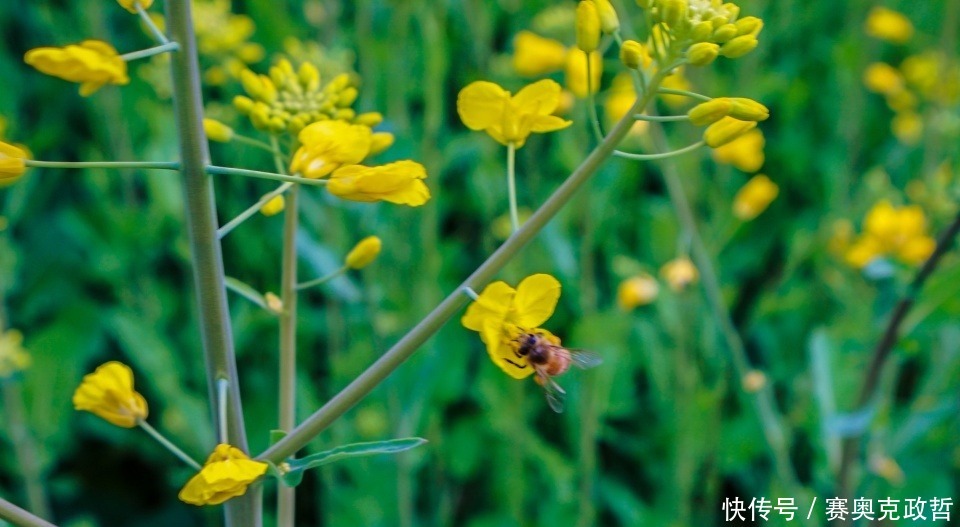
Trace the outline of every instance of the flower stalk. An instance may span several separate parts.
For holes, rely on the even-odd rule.
[[[57,527],[56,525],[45,520],[7,501],[0,497],[0,519],[1,519],[19,527]]]
[[[519,230],[520,226],[518,210],[515,169],[516,159],[516,148],[515,144],[511,142],[507,148],[507,175],[509,207],[510,218],[513,232]]]
[[[187,227],[191,249],[201,334],[203,346],[211,412],[219,429],[221,419],[217,411],[217,380],[226,379],[229,384],[227,431],[229,442],[244,452],[248,449],[241,403],[237,370],[226,295],[224,270],[220,245],[216,235],[217,222],[212,182],[206,171],[209,155],[202,119],[203,115],[198,58],[192,18],[192,1],[166,1],[167,26],[173,40],[181,44],[182,52],[171,56],[174,101],[182,168]],[[224,509],[227,527],[261,526],[261,507],[252,494],[226,502]]]
[[[296,236],[299,224],[298,209],[300,185],[294,184],[287,193],[285,211],[282,252],[281,298],[283,309],[279,317],[279,428],[284,431],[291,431],[296,425],[296,330],[298,306],[297,269],[298,269]],[[293,527],[295,523],[295,488],[282,487],[278,488],[277,517],[277,526],[282,527]]]
[[[201,469],[201,465],[193,459],[144,420],[141,420],[136,424],[165,448],[172,453],[186,464],[199,471]]]

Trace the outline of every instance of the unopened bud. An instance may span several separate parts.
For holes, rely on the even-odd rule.
[[[345,264],[348,268],[355,269],[360,269],[367,266],[375,260],[380,252],[382,247],[382,241],[376,236],[370,236],[360,241],[348,254],[345,260]]]
[[[221,122],[213,119],[203,118],[203,124],[205,133],[208,139],[212,141],[226,143],[232,140],[234,134],[233,129]]]
[[[364,126],[373,127],[379,125],[383,120],[383,115],[378,112],[368,112],[357,115],[355,119],[355,124],[366,125]]]
[[[654,3],[654,0],[636,0],[637,5],[642,9],[650,9]]]
[[[283,304],[281,298],[275,294],[271,292],[267,292],[264,296],[265,303],[268,310],[275,314],[281,314],[283,311]]]
[[[596,4],[588,0],[581,0],[577,7],[576,14],[576,37],[577,47],[582,50],[589,53],[594,51],[599,47],[600,33],[600,21]]]
[[[769,111],[767,107],[760,103],[751,99],[745,98],[728,98],[733,106],[729,114],[733,118],[745,121],[763,121],[769,118]]]
[[[705,66],[710,64],[715,60],[719,53],[720,47],[718,44],[710,42],[700,42],[689,47],[687,51],[687,62],[693,66]]]
[[[718,43],[725,43],[738,36],[738,30],[736,25],[728,23],[728,24],[723,25],[716,29],[713,34],[713,40]]]
[[[593,0],[595,1],[602,31],[609,34],[617,31],[620,25],[617,13],[609,0]]]
[[[285,198],[281,195],[276,195],[260,208],[260,212],[265,216],[275,216],[284,210],[285,206]]]
[[[750,16],[736,21],[735,24],[738,30],[738,35],[750,35],[757,36],[763,28],[763,21],[759,18]]]
[[[745,55],[757,47],[758,41],[756,37],[752,35],[744,35],[732,39],[721,47],[720,54],[725,57],[733,59],[741,57]]]
[[[714,28],[711,22],[707,21],[701,21],[692,28],[690,36],[692,41],[697,42],[705,42],[711,39],[714,31]]]
[[[620,61],[628,68],[633,69],[637,69],[644,63],[645,51],[642,44],[634,40],[625,40],[620,49]]]
[[[687,2],[684,0],[664,0],[661,10],[661,16],[663,21],[672,29],[677,29],[682,21],[687,17]]]
[[[712,124],[704,131],[703,138],[705,143],[712,148],[717,148],[729,143],[757,126],[757,123],[753,121],[743,121],[727,116]]]
[[[369,155],[372,156],[381,153],[394,144],[395,138],[393,134],[388,132],[377,132],[372,134],[371,139],[371,143]]]
[[[692,124],[696,126],[705,126],[716,122],[728,116],[734,105],[727,99],[723,98],[718,98],[697,105],[690,110],[687,114]]]

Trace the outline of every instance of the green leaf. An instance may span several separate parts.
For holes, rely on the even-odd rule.
[[[282,439],[287,435],[287,432],[283,430],[275,429],[270,431],[269,436],[269,444],[273,445]]]
[[[364,457],[383,454],[393,454],[412,449],[426,443],[424,438],[405,438],[374,442],[355,443],[342,446],[326,451],[307,456],[303,458],[286,461],[286,472],[281,476],[281,481],[288,486],[295,487],[302,481],[303,474],[307,469],[315,468],[344,459],[359,457]]]

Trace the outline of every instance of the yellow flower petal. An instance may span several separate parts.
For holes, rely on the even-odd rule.
[[[89,411],[115,425],[127,428],[131,428],[137,425],[138,421],[145,419],[148,414],[147,404],[143,396],[134,390],[133,373],[129,367],[121,363],[113,361],[104,364],[97,368],[94,373],[86,375],[74,394],[72,401],[76,409]]]
[[[60,78],[64,80],[81,84],[81,95],[87,96],[106,84],[123,85],[129,83],[126,63],[109,43],[97,40],[87,40],[77,44],[68,45],[62,48],[54,47],[47,47],[32,49],[25,54],[24,61],[43,73]]]
[[[523,87],[516,95],[511,98],[511,101],[520,112],[526,114],[536,114],[544,116],[548,116],[554,112],[559,104],[562,90],[561,86],[553,80],[545,79]]]
[[[376,167],[353,165],[339,169],[332,174],[327,189],[330,193],[344,199],[363,202],[385,201],[410,206],[421,206],[431,198],[429,190],[422,180],[427,177],[425,168],[421,164],[407,160]]]
[[[518,356],[516,352],[516,344],[513,340],[519,335],[505,332],[503,324],[491,319],[486,322],[483,328],[481,336],[487,346],[487,350],[491,360],[509,376],[516,379],[522,379],[534,374],[534,369],[529,364],[526,358]]]
[[[521,31],[514,37],[514,45],[513,66],[516,72],[522,76],[533,77],[548,74],[561,69],[565,63],[567,50],[563,44],[553,39],[545,38],[528,31]]]
[[[472,130],[481,131],[499,123],[504,109],[510,98],[510,93],[494,83],[486,81],[476,81],[463,88],[458,95],[457,109],[463,123]]]
[[[19,147],[0,141],[0,187],[6,186],[15,182],[25,173],[26,169],[25,160],[28,156],[27,152],[23,149]]]
[[[314,123],[304,128],[298,135],[301,146],[294,155],[290,168],[291,173],[298,173],[307,178],[322,178],[341,167],[360,163],[371,152],[373,132],[369,127],[362,125],[355,125],[336,120],[328,120]]]
[[[524,279],[517,287],[517,292],[513,302],[513,310],[510,317],[517,325],[528,328],[537,328],[552,316],[560,296],[561,286],[557,279],[547,274],[535,274]]]
[[[484,324],[488,319],[497,319],[502,322],[510,308],[511,304],[516,293],[515,289],[501,280],[488,285],[478,297],[478,299],[470,304],[461,320],[462,325],[468,329],[479,332],[483,330]]]
[[[244,494],[248,486],[264,474],[269,466],[265,463],[251,460],[247,455],[238,449],[228,444],[219,444],[208,458],[200,472],[190,479],[180,492],[178,497],[184,502],[195,505],[214,505],[222,503],[231,498]]]

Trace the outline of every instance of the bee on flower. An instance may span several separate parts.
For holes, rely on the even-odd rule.
[[[508,375],[516,379],[523,379],[533,375],[536,382],[543,388],[550,407],[557,412],[563,412],[565,392],[553,378],[564,374],[572,366],[591,368],[601,363],[599,357],[592,353],[563,347],[559,338],[539,326],[548,320],[553,313],[560,296],[560,283],[552,276],[545,274],[536,274],[525,278],[515,289],[502,281],[492,283],[471,303],[461,321],[465,328],[478,332],[486,347],[491,360]]]

